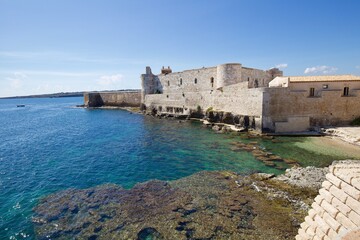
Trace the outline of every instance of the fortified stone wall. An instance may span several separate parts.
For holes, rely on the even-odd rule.
[[[214,110],[221,111],[243,116],[250,116],[255,118],[256,126],[261,129],[262,101],[264,88],[275,76],[282,76],[282,72],[277,69],[273,69],[266,71],[257,69],[245,68],[240,64],[235,63],[219,65],[215,67],[188,70],[181,72],[169,73],[153,75],[149,67],[146,68],[146,74],[141,75],[143,90],[143,94],[142,103],[149,109],[156,109],[159,113],[182,114],[187,115],[193,110],[200,109],[204,111],[210,108]]]
[[[141,95],[140,91],[115,91],[113,92],[100,92],[88,93],[84,93],[84,103],[86,107],[95,107],[107,106],[130,107],[139,107],[141,103]]]
[[[276,130],[276,122],[288,122],[288,127],[281,131],[293,131],[295,126],[289,122],[290,118],[294,119],[298,117],[297,121],[302,121],[302,126],[307,126],[304,121],[308,121],[308,127],[345,125],[360,115],[360,88],[358,89],[354,88],[350,90],[349,96],[342,96],[343,92],[342,88],[327,90],[317,91],[315,97],[310,97],[307,88],[298,89],[294,89],[290,88],[267,88],[264,97],[263,103],[264,107],[263,116],[263,127],[272,130]]]
[[[158,113],[182,114],[189,115],[191,110],[196,111],[199,107],[204,112],[210,108],[215,111],[229,112],[235,115],[247,116],[254,117],[258,129],[261,130],[262,99],[264,88],[257,88],[247,89],[247,82],[236,84],[229,86],[223,87],[222,91],[217,90],[181,93],[174,91],[165,95],[166,94],[151,94],[145,96],[145,101],[148,108],[151,109],[155,108]]]
[[[338,239],[347,240],[360,239],[360,160],[353,161],[347,160],[345,161],[335,161],[330,167],[330,173],[326,175],[326,181],[324,181],[317,197],[316,197],[311,209],[301,226],[296,237],[297,240],[324,239]]]

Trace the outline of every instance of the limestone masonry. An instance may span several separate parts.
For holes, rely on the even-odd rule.
[[[330,126],[345,125],[360,115],[360,77],[351,75],[284,77],[283,72],[276,68],[265,70],[256,69],[245,67],[238,63],[230,63],[211,67],[188,70],[173,73],[170,67],[162,69],[159,75],[153,74],[150,67],[146,67],[146,73],[141,75],[142,90],[140,95],[143,108],[154,114],[168,114],[177,116],[205,115],[217,114],[227,118],[228,123],[247,128],[251,128],[263,132],[277,132],[282,133],[314,130],[324,126]]]
[[[347,160],[345,161],[336,161],[329,167],[330,171],[326,176],[326,181],[324,181],[317,197],[316,197],[311,209],[301,226],[296,237],[297,240],[322,239],[334,239],[351,240],[360,239],[360,161],[356,160]]]
[[[100,92],[94,92],[84,93],[84,105],[87,107],[99,107],[103,106],[126,107],[139,107],[141,102],[141,98],[140,91],[133,90],[135,91],[122,91]]]

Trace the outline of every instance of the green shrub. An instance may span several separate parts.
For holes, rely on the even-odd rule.
[[[355,118],[355,119],[351,121],[350,125],[355,126],[360,126],[360,117],[359,117]]]
[[[213,111],[213,107],[209,107],[206,111],[206,113],[212,112]]]

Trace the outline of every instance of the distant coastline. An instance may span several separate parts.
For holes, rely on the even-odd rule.
[[[71,92],[65,92],[46,94],[28,95],[24,96],[20,96],[4,97],[0,97],[0,99],[12,99],[31,98],[54,98],[73,97],[81,97],[85,94],[83,93],[92,92],[111,92],[118,91],[116,92],[129,91],[133,91],[138,89],[123,89],[121,90],[113,90],[95,91],[89,91]]]

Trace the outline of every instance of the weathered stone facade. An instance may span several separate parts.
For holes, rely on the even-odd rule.
[[[141,103],[141,95],[140,91],[113,91],[109,92],[94,92],[84,93],[84,105],[87,107],[97,107],[105,106],[128,107],[139,107]]]
[[[302,224],[296,237],[297,240],[324,239],[341,239],[345,240],[356,239],[360,239],[360,161],[350,160],[345,161],[336,161],[329,167],[331,172],[326,175],[326,181],[324,181],[317,197],[312,205],[312,208]]]
[[[200,111],[204,114],[208,111],[231,113],[236,118],[253,118],[255,130],[274,132],[293,132],[308,131],[318,127],[348,124],[353,119],[360,116],[360,77],[348,75],[340,76],[294,77],[282,77],[282,72],[277,69],[263,70],[244,67],[236,62],[212,67],[189,70],[173,73],[170,68],[163,68],[161,74],[155,76],[149,67],[146,68],[146,73],[141,75],[142,89],[142,104],[147,110],[161,114],[186,115]]]
[[[146,67],[146,74],[141,75],[142,85],[142,103],[150,110],[154,109],[159,113],[165,113],[181,115],[189,115],[192,111],[196,111],[200,110],[205,113],[208,110],[229,112],[240,117],[253,119],[257,129],[261,129],[262,123],[261,117],[263,109],[262,102],[264,88],[275,76],[282,76],[282,72],[277,69],[273,69],[266,71],[242,67],[242,65],[237,63],[225,64],[213,67],[189,70],[181,72],[161,74],[157,75],[152,74],[150,67]]]

